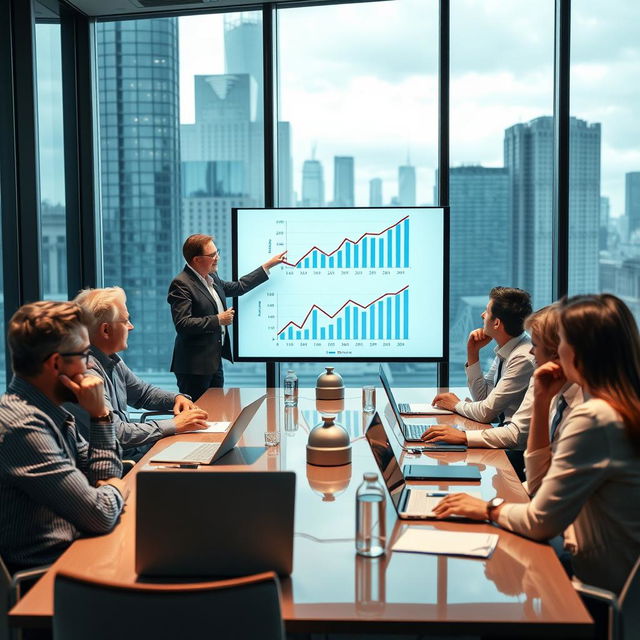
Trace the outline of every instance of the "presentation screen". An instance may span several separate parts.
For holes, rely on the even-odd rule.
[[[233,257],[234,279],[250,272],[276,254],[287,251],[285,262],[272,268],[268,281],[235,300],[234,350],[238,360],[322,361],[349,360],[414,360],[439,361],[443,359],[448,317],[445,282],[448,259],[448,208],[428,207],[387,208],[233,209]]]

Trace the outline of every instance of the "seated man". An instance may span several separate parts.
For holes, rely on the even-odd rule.
[[[523,401],[534,367],[534,358],[531,352],[531,340],[524,330],[524,320],[532,311],[529,294],[519,288],[494,287],[490,293],[490,299],[482,315],[483,327],[470,332],[467,344],[466,374],[473,401],[462,401],[453,393],[438,394],[433,401],[434,406],[453,411],[468,418],[485,423],[498,421],[501,425],[510,420]],[[496,356],[487,374],[483,376],[479,360],[479,350],[493,340],[497,343],[495,350]]]
[[[123,448],[126,457],[140,457],[152,443],[163,437],[186,431],[206,428],[207,413],[196,407],[187,396],[166,391],[142,381],[129,369],[116,352],[127,350],[128,333],[134,328],[127,309],[125,292],[118,286],[102,289],[91,289],[80,292],[74,301],[84,309],[87,324],[89,329],[91,374],[99,376],[104,382],[105,403],[113,411],[116,435]],[[143,423],[130,421],[127,406],[154,411],[162,411],[175,414],[174,418],[162,420],[153,420]],[[86,413],[77,407],[69,407],[76,417],[81,430],[89,428]]]
[[[105,405],[102,380],[86,375],[89,341],[80,306],[69,302],[37,302],[22,306],[11,318],[8,329],[8,342],[14,375],[5,394],[0,399],[0,553],[12,571],[53,562],[81,533],[100,534],[109,532],[116,523],[129,491],[121,478],[122,466],[118,442],[115,437],[113,417]],[[86,411],[90,421],[89,443],[78,433],[74,418],[60,406],[67,400],[74,400]]]

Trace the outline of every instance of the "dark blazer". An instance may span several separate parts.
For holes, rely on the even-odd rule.
[[[184,270],[175,277],[170,285],[167,300],[171,308],[172,317],[176,330],[176,335],[170,371],[178,373],[205,375],[213,374],[219,369],[221,358],[233,361],[229,331],[225,339],[224,345],[221,345],[221,331],[217,314],[226,309],[225,298],[239,296],[249,291],[267,280],[268,276],[262,266],[244,276],[238,281],[227,282],[220,279],[216,273],[212,274],[213,285],[223,304],[223,309],[219,309],[208,289],[186,264]]]

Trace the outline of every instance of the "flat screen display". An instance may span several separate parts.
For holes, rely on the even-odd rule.
[[[234,301],[236,312],[234,332],[235,353],[238,360],[319,361],[352,360],[362,361],[407,360],[439,361],[443,359],[448,319],[446,298],[448,254],[448,208],[432,207],[387,208],[233,209],[234,279],[250,272],[275,254],[287,250],[286,262],[271,269],[268,281]]]

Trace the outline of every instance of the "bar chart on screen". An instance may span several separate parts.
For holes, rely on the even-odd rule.
[[[271,271],[269,281],[237,300],[237,351],[239,358],[308,359],[362,359],[415,357],[440,358],[443,350],[444,276],[444,210],[439,208],[401,208],[357,209],[241,209],[234,212],[237,270],[239,275],[255,268],[256,257],[287,251],[285,262]]]

